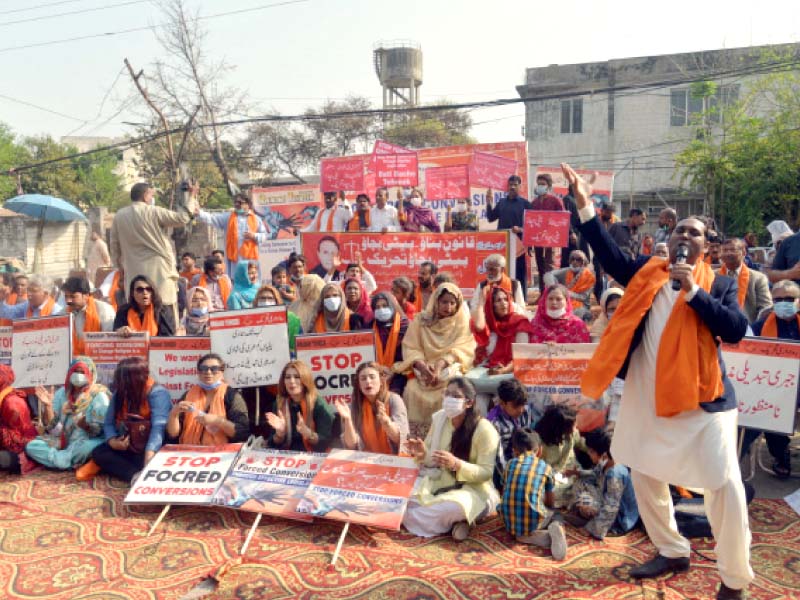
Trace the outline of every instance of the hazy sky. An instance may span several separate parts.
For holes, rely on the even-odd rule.
[[[585,0],[543,3],[532,0],[397,0],[311,0],[203,21],[208,32],[207,49],[236,67],[226,82],[248,90],[254,115],[275,109],[287,115],[350,94],[369,96],[378,108],[382,93],[372,65],[372,47],[377,40],[409,39],[422,44],[424,79],[421,92],[424,103],[444,97],[457,101],[517,97],[515,86],[523,82],[525,68],[635,56],[798,41],[800,37],[800,6],[797,0],[773,1],[690,1],[649,2]],[[120,135],[131,130],[122,122],[136,118],[127,110],[117,114],[133,89],[126,72],[119,77],[125,57],[144,70],[161,52],[152,30],[18,49],[14,47],[156,25],[162,21],[156,3],[145,0],[0,0],[0,59],[3,73],[0,88],[0,119],[19,134]],[[475,137],[482,142],[522,140],[523,105],[472,111]],[[276,4],[276,0],[187,0],[207,15]],[[17,102],[28,102],[63,114],[58,116]],[[80,14],[56,15],[105,7]]]

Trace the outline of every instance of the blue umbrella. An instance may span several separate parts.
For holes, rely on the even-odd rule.
[[[24,194],[8,200],[4,205],[6,209],[48,222],[68,222],[78,220],[87,220],[83,213],[77,208],[65,200],[48,195],[34,194]]]

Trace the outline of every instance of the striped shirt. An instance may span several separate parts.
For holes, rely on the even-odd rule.
[[[554,485],[552,469],[545,461],[537,457],[534,452],[528,452],[510,460],[506,467],[504,477],[505,485],[500,506],[500,511],[507,530],[515,536],[528,536],[538,529],[540,524],[547,514],[547,509],[544,504],[544,496],[546,492],[553,490]]]

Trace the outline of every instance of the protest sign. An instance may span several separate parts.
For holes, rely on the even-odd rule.
[[[148,358],[148,334],[144,332],[136,332],[127,337],[123,337],[113,332],[90,332],[84,334],[84,353],[94,361],[97,371],[97,381],[107,386],[112,383],[114,371],[119,362],[124,359],[134,357]]]
[[[468,199],[470,195],[469,173],[469,169],[468,165],[458,165],[446,167],[435,167],[426,169],[425,173],[426,199],[431,200],[458,199]]]
[[[469,182],[471,187],[480,186],[484,186],[498,191],[507,189],[508,178],[517,172],[517,161],[490,153],[475,151],[469,165]]]
[[[147,464],[140,473],[124,500],[125,504],[155,504],[208,505],[225,478],[239,451],[241,444],[226,444],[218,446],[164,445]]]
[[[237,388],[253,387],[277,383],[281,370],[290,359],[286,309],[283,305],[269,307],[210,313],[210,330],[211,350],[222,357],[226,365],[225,380],[231,385]]]
[[[210,352],[210,337],[155,337],[150,339],[149,352],[149,367],[151,377],[158,383],[164,386],[169,392],[171,399],[175,402],[198,381],[196,366],[200,357]]]
[[[15,374],[14,386],[18,388],[42,385],[63,385],[71,358],[71,341],[72,314],[14,321],[12,325],[13,340],[11,349],[12,357],[11,363]]]
[[[800,373],[800,343],[778,340],[745,338],[736,345],[722,344],[722,354],[727,370],[727,376],[734,387],[738,408],[738,422],[739,426],[793,435],[795,427],[798,393],[798,377]]]
[[[359,262],[356,253],[360,254],[363,265],[375,278],[379,290],[390,290],[392,280],[400,274],[414,274],[423,261],[431,261],[438,265],[439,269],[451,272],[459,284],[466,298],[470,298],[479,282],[485,275],[483,260],[491,254],[502,254],[511,263],[508,253],[509,240],[507,231],[487,231],[483,232],[417,233],[402,232],[390,233],[349,232],[345,233],[301,233],[301,244],[303,253],[309,260],[308,271],[313,271],[319,261],[317,251],[320,239],[327,236],[335,239],[339,249],[339,256],[343,265]]]
[[[418,161],[416,153],[410,152],[405,153],[385,154],[375,155],[373,160],[376,186],[404,186],[402,187],[415,186],[418,184]]]
[[[317,390],[331,405],[337,398],[349,403],[352,397],[352,389],[357,383],[354,379],[355,370],[362,363],[376,360],[374,332],[370,330],[354,331],[355,332],[301,335],[296,337],[297,351],[297,358],[310,365]]]
[[[513,343],[512,348],[514,375],[526,388],[529,401],[537,418],[541,416],[548,405],[565,403],[573,407],[578,411],[577,427],[582,431],[589,431],[605,423],[605,410],[601,399],[591,399],[582,395],[580,388],[580,380],[598,344],[525,344]]]
[[[252,449],[244,446],[225,480],[212,500],[214,504],[237,509],[310,522],[314,518],[309,515],[297,512],[297,506],[327,455],[320,453],[297,452],[273,449]]]
[[[577,174],[590,183],[592,190],[591,198],[598,209],[601,202],[613,200],[614,171],[602,171],[582,169],[576,169]],[[549,174],[552,178],[553,182],[552,193],[562,198],[568,194],[568,183],[564,177],[560,166],[536,166],[536,176],[543,174]]]
[[[530,247],[545,247],[562,248],[568,246],[569,236],[570,213],[566,211],[552,211],[524,210],[523,245]]]
[[[322,158],[320,167],[321,181],[320,185],[322,192],[349,191],[361,191],[364,187],[364,160],[361,155],[336,158]]]
[[[412,458],[345,450],[331,450],[297,507],[299,512],[313,516],[390,529],[399,530],[408,500],[419,472],[418,466]]]
[[[0,326],[0,364],[7,365],[11,365],[12,353],[12,345],[13,339],[11,326]]]

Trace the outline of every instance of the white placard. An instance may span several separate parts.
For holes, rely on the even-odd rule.
[[[46,385],[63,385],[71,358],[71,342],[72,314],[13,321],[12,365],[15,375],[14,386],[18,388]]]
[[[121,360],[134,357],[147,358],[149,333],[145,332],[132,332],[128,338],[114,332],[86,332],[84,336],[84,353],[94,361],[97,372],[97,382],[109,386],[113,381],[114,371]]]
[[[196,367],[199,358],[210,352],[210,337],[155,337],[150,339],[149,356],[149,367],[151,377],[158,383],[167,389],[173,402],[182,397],[185,392],[198,382]]]

